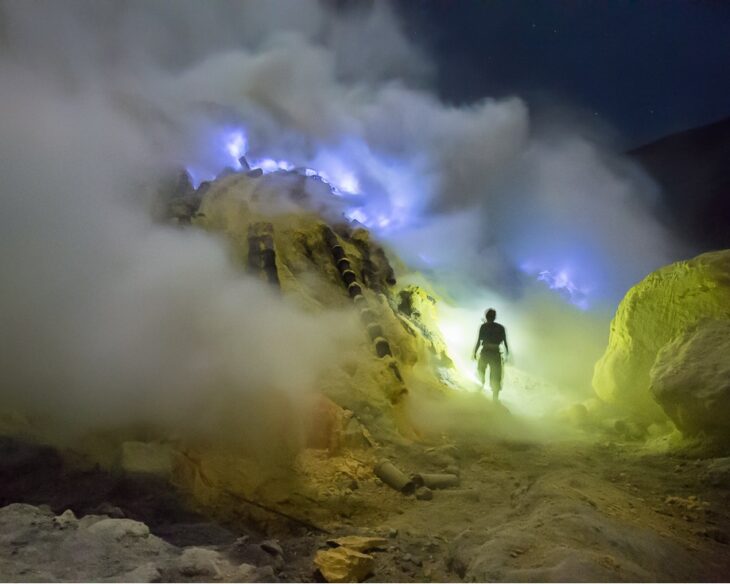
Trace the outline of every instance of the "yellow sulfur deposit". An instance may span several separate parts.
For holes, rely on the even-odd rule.
[[[703,254],[691,260],[674,263],[651,274],[631,289],[621,303],[611,324],[609,342],[605,353],[595,366],[593,386],[598,396],[605,401],[619,405],[642,417],[651,420],[664,419],[665,415],[650,393],[650,372],[660,349],[705,319],[724,319],[730,317],[730,250]]]

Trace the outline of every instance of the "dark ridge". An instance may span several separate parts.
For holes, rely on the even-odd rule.
[[[673,134],[632,150],[628,153],[661,185],[663,192],[668,223],[677,233],[705,251],[730,248],[730,117],[711,124]]]

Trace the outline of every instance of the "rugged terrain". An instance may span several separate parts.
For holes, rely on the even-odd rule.
[[[431,501],[402,495],[368,474],[356,481],[346,476],[329,484],[326,498],[340,503],[321,526],[262,511],[258,522],[250,518],[248,502],[236,504],[247,520],[206,517],[188,495],[149,475],[116,475],[66,462],[53,450],[7,440],[3,441],[1,504],[28,503],[37,507],[10,505],[0,509],[3,542],[0,563],[5,581],[63,580],[214,580],[315,581],[321,578],[312,559],[333,538],[353,534],[383,537],[386,541],[374,551],[370,580],[380,581],[722,581],[730,571],[728,494],[730,462],[727,458],[697,458],[695,452],[663,453],[606,436],[602,440],[554,441],[548,444],[517,440],[472,440],[438,447],[404,446],[381,450],[406,471],[440,470],[457,466],[462,481],[458,488],[434,491]],[[325,451],[305,453],[326,458]]]

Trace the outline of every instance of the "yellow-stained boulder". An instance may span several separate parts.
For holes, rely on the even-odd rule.
[[[730,319],[702,321],[694,328],[683,333],[661,349],[651,370],[650,381],[651,392],[669,417],[684,434],[693,435],[702,433],[710,437],[725,441],[730,435],[730,367]]]
[[[346,582],[361,582],[372,572],[374,561],[373,556],[356,551],[346,547],[338,547],[333,549],[318,551],[314,559],[315,564],[327,582],[337,583]]]
[[[611,324],[608,346],[603,356],[594,367],[593,386],[598,396],[608,402],[622,405],[646,419],[665,419],[663,412],[650,393],[650,371],[660,349],[704,319],[730,318],[730,250],[703,254],[691,260],[674,263],[652,273],[630,290],[621,303]]]

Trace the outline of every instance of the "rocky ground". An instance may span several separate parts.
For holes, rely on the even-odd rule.
[[[96,468],[75,469],[55,451],[5,438],[2,442],[0,497],[0,573],[5,581],[72,580],[127,581],[322,581],[313,559],[319,550],[333,549],[328,541],[346,535],[374,536],[363,564],[372,581],[724,581],[730,573],[730,458],[704,458],[692,453],[658,454],[636,444],[599,439],[545,443],[493,439],[435,446],[391,446],[378,452],[408,471],[459,470],[460,486],[406,497],[372,477],[349,484],[347,491],[355,505],[342,507],[324,526],[305,525],[274,515],[265,533],[260,523],[221,522],[189,509],[181,495],[158,478],[109,474]]]

